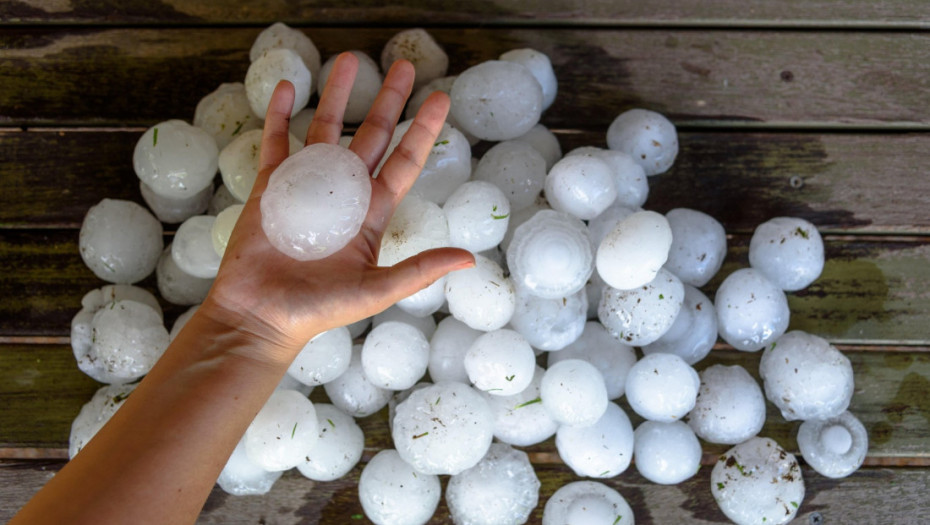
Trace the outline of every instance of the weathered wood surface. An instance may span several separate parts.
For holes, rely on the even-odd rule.
[[[922,525],[930,521],[930,507],[925,504],[930,472],[926,469],[863,469],[842,480],[829,480],[805,467],[802,471],[806,487],[806,493],[794,523],[854,524],[859,525]],[[235,497],[214,488],[197,523],[203,525],[244,525],[249,524],[288,525],[372,523],[364,517],[357,493],[357,483],[361,470],[359,465],[342,480],[318,484],[291,472],[285,474],[268,494],[261,496]],[[645,480],[632,465],[627,472],[604,482],[620,492],[631,506],[638,525],[694,524],[699,525],[730,523],[714,503],[709,489],[711,468],[702,468],[696,476],[678,485],[670,486],[657,485]],[[50,479],[62,465],[56,462],[1,462],[0,467],[0,483],[4,488],[6,505],[0,507],[0,520],[8,520],[29,497]],[[536,471],[541,483],[538,504],[528,523],[540,523],[545,503],[562,484],[579,479],[561,469],[537,465]],[[443,498],[430,524],[451,523],[448,508]]]
[[[340,24],[401,25],[427,26],[440,24],[485,25],[621,25],[776,27],[812,27],[927,28],[930,24],[930,8],[921,0],[822,0],[798,3],[787,0],[777,0],[754,3],[750,6],[733,0],[661,0],[650,2],[631,0],[554,0],[543,2],[528,2],[520,0],[485,0],[462,3],[451,3],[439,0],[386,3],[370,0],[349,3],[330,0],[305,0],[298,2],[254,2],[246,0],[194,2],[180,0],[148,1],[122,1],[117,4],[77,2],[66,0],[5,0],[0,6],[0,23],[117,25],[121,24],[172,25],[269,24],[276,21],[316,25]]]
[[[605,129],[616,114],[632,107],[646,107],[666,114],[680,125],[699,126],[862,127],[920,129],[930,128],[930,35],[922,33],[876,32],[735,31],[729,30],[676,31],[579,29],[533,29],[437,28],[431,32],[449,53],[452,74],[513,48],[532,47],[550,55],[560,82],[561,94],[545,117],[550,126]],[[0,77],[5,81],[0,93],[0,124],[27,125],[56,123],[79,124],[151,124],[171,117],[190,118],[198,100],[223,82],[243,80],[248,66],[248,52],[259,28],[133,29],[10,29],[0,34]],[[325,56],[347,49],[362,49],[376,56],[396,28],[318,28],[308,31]]]
[[[930,135],[917,133],[895,134],[781,133],[681,132],[679,157],[670,172],[651,179],[648,208],[664,211],[677,207],[695,207],[721,220],[728,232],[751,232],[758,224],[776,216],[798,216],[813,222],[823,233],[930,234],[930,215],[924,211],[930,202],[930,178],[925,176],[926,159],[930,157]],[[131,163],[133,149],[141,129],[38,129],[0,132],[0,224],[4,228],[79,228],[86,211],[104,197],[142,201]],[[582,145],[605,146],[606,129],[557,133],[565,152]]]

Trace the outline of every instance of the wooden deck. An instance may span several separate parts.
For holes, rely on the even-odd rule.
[[[580,145],[603,145],[607,124],[621,111],[638,106],[663,112],[679,126],[682,151],[673,170],[651,181],[648,208],[663,212],[675,207],[693,207],[719,218],[733,238],[722,275],[747,264],[748,239],[757,224],[778,215],[800,216],[814,222],[824,235],[828,258],[823,276],[807,290],[789,295],[792,327],[829,338],[853,360],[857,387],[851,408],[866,424],[872,445],[864,468],[844,480],[829,480],[804,467],[807,493],[795,523],[855,524],[930,524],[930,224],[930,3],[923,0],[835,0],[744,2],[729,0],[549,0],[534,3],[515,0],[360,2],[349,8],[342,2],[181,2],[74,2],[67,0],[0,0],[0,436],[0,520],[6,521],[63,464],[71,421],[99,385],[77,370],[69,345],[70,322],[84,293],[102,284],[82,263],[77,250],[77,233],[86,210],[105,196],[142,202],[131,166],[132,147],[145,127],[169,118],[191,119],[196,102],[220,83],[244,79],[252,39],[268,24],[280,20],[305,29],[325,57],[346,49],[362,49],[378,57],[382,44],[401,27],[425,26],[449,52],[452,73],[516,47],[535,47],[552,57],[561,93],[542,121],[558,133],[564,151]],[[345,480],[318,484],[287,473],[267,496],[236,498],[214,490],[199,523],[362,523],[356,491],[360,465]],[[728,523],[710,496],[708,466],[679,486],[655,486],[631,470],[608,482],[632,504],[639,524]],[[559,460],[552,440],[528,449],[542,483],[541,502],[565,482],[577,479]],[[366,456],[391,445],[385,413],[361,420],[366,436]],[[785,423],[771,404],[764,434],[795,451],[797,423]],[[759,355],[736,352],[722,345],[698,369],[714,363],[739,363],[757,376]],[[724,448],[706,445],[705,466]],[[450,522],[442,505],[431,523]],[[184,309],[165,305],[168,323]],[[540,523],[542,504],[530,522]],[[154,291],[154,277],[142,284]]]

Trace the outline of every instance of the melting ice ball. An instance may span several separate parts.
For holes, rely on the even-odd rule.
[[[672,241],[665,267],[680,278],[684,283],[697,287],[705,285],[719,270],[723,263],[727,249],[726,233],[723,227],[716,219],[702,212],[684,208],[677,208],[667,212],[665,216],[671,229]]]
[[[629,370],[636,363],[636,355],[632,347],[622,343],[605,329],[602,324],[596,321],[590,321],[585,324],[582,334],[578,339],[561,350],[548,353],[548,363],[550,367],[560,361],[568,359],[579,359],[589,362],[597,368],[603,376],[609,399],[617,399],[624,395],[626,380]]]
[[[386,449],[377,453],[366,465],[362,471],[358,484],[359,499],[367,517],[377,525],[406,524],[426,524],[437,508],[442,493],[438,476],[426,474],[415,469],[403,459],[396,450]]]
[[[444,76],[448,69],[448,56],[442,48],[428,32],[421,28],[415,28],[399,32],[389,39],[382,51],[380,59],[382,70],[387,71],[396,60],[405,59],[413,64],[415,71],[414,91],[431,81]]]
[[[616,404],[609,403],[605,412],[593,425],[581,427],[563,425],[559,427],[556,436],[556,445],[560,458],[579,476],[602,478],[616,477],[629,467],[634,451],[634,433],[632,425],[626,413]]]
[[[269,50],[282,48],[289,49],[297,53],[311,74],[311,94],[316,88],[316,82],[321,66],[321,55],[312,40],[301,31],[290,27],[282,23],[278,22],[263,30],[255,40],[250,50],[250,61],[254,62],[263,56]]]
[[[345,475],[357,464],[362,455],[364,447],[364,434],[353,418],[330,404],[314,404],[318,420],[319,437],[302,462],[296,465],[301,474],[310,479],[318,481],[332,481]]]
[[[540,386],[540,393],[543,405],[553,419],[563,425],[584,426],[595,424],[605,412],[609,403],[603,377],[597,369],[588,362],[576,359],[569,359],[557,363],[548,369],[542,379]]]
[[[91,399],[83,405],[78,415],[72,423],[69,439],[69,458],[73,459],[76,455],[109,420],[116,412],[135,387],[135,384],[106,385],[97,390]]]
[[[672,165],[677,155],[679,147],[676,129],[668,119],[659,113],[642,109],[632,109],[621,114],[611,123],[607,133],[607,142],[610,149],[617,150],[628,154],[643,167],[647,175],[656,175],[666,172]]]
[[[483,155],[476,166],[473,179],[491,182],[503,191],[510,203],[511,210],[515,211],[528,207],[536,200],[544,186],[547,170],[545,161],[539,152],[527,143],[516,140],[497,143]]]
[[[681,421],[669,422],[645,421],[635,430],[635,464],[639,472],[647,479],[659,484],[677,484],[693,476],[698,472],[702,455],[701,445],[691,428]]]
[[[672,241],[672,232],[666,218],[660,214],[650,211],[640,211],[632,214],[619,222],[611,232],[606,235],[597,248],[596,264],[598,273],[609,286],[621,290],[630,290],[644,285],[655,279],[657,274],[667,260]]]
[[[567,484],[558,489],[548,500],[543,511],[542,525],[591,524],[631,525],[635,523],[632,509],[620,493],[604,484],[599,482],[587,481],[575,481]]]
[[[246,93],[253,113],[263,120],[266,116],[268,106],[275,88],[281,80],[287,80],[294,86],[295,97],[291,112],[291,117],[306,106],[310,97],[312,81],[311,73],[299,55],[294,50],[283,48],[266,50],[262,55],[252,62],[248,69],[245,79]]]
[[[816,227],[804,219],[788,217],[778,217],[761,224],[756,228],[750,241],[749,256],[750,265],[760,271],[774,283],[785,291],[795,291],[805,288],[820,276],[825,262],[823,241]]]
[[[163,247],[162,226],[148,210],[133,202],[122,200],[104,199],[88,210],[81,227],[79,239],[79,248],[82,259],[97,277],[109,282],[120,283],[133,283],[143,279],[152,273],[156,266]]]
[[[245,448],[249,459],[265,469],[272,471],[285,470],[297,466],[318,441],[318,425],[316,413],[313,405],[308,398],[294,390],[276,390],[259,412],[246,431],[245,436]]]
[[[548,173],[545,182],[545,195],[553,209],[566,213],[584,220],[594,219],[616,200],[617,194],[612,171],[609,165],[597,156],[574,155],[565,157],[556,163]]]
[[[632,290],[618,290],[610,286],[605,287],[598,308],[598,318],[613,335],[627,344],[634,346],[642,346],[655,342],[671,328],[680,312],[684,300],[685,292],[684,287],[678,278],[662,268],[654,280]]]
[[[369,112],[380,89],[383,79],[376,63],[369,55],[362,51],[352,50],[351,52],[358,60],[358,69],[348,100],[343,119],[347,123],[361,123]],[[323,65],[320,71],[319,82],[317,89],[321,96],[333,66],[339,55],[333,55]]]
[[[487,61],[466,70],[457,77],[450,92],[452,103],[450,111],[464,130],[481,139],[496,141],[513,139],[529,131],[540,120],[543,99],[542,88],[529,69],[521,64],[505,61]]]
[[[517,228],[507,251],[507,261],[513,280],[521,287],[540,297],[554,299],[571,295],[584,287],[593,270],[594,250],[586,227],[582,221],[569,215],[551,210],[542,210]]]
[[[503,53],[499,58],[500,60],[514,62],[524,65],[533,75],[539,83],[542,90],[542,110],[544,111],[551,106],[556,97],[558,89],[558,83],[550,60],[548,56],[541,52],[530,48],[524,48],[520,49],[516,49]]]
[[[713,365],[700,372],[701,384],[696,403],[689,415],[689,424],[698,436],[708,442],[733,445],[740,443],[758,434],[765,422],[766,410],[765,399],[758,384],[745,369],[740,366]]]
[[[630,370],[626,384],[626,398],[634,411],[648,420],[664,422],[672,422],[681,419],[694,407],[700,386],[700,380],[697,372],[677,355],[667,354],[653,354],[642,357]]]
[[[785,333],[789,322],[790,312],[786,296],[783,291],[757,270],[750,268],[744,268],[731,273],[719,286],[715,298],[715,304],[718,320],[718,330],[722,338],[738,350],[754,352],[763,348]]]
[[[812,419],[803,422],[798,431],[797,442],[805,461],[820,474],[833,478],[841,478],[850,475],[863,464],[868,448],[868,436],[865,427],[854,415],[847,411],[835,417],[824,419]]]
[[[271,175],[267,188],[261,198],[262,227],[272,245],[286,255],[302,261],[321,259],[343,248],[357,235],[368,211],[371,195],[371,185],[367,168],[362,160],[347,148],[318,142],[285,159]]]
[[[446,492],[446,500],[454,523],[484,524],[499,523],[525,523],[538,502],[540,483],[526,453],[501,443],[494,443],[490,448],[486,456],[475,466],[451,477]]]
[[[158,124],[146,130],[136,144],[133,155],[133,165],[136,175],[156,193],[163,196],[173,198],[186,198],[197,194],[212,184],[217,168],[218,149],[215,141],[210,134],[181,120],[169,120]]]
[[[497,440],[517,446],[528,446],[540,443],[555,434],[559,426],[557,422],[553,420],[542,404],[540,394],[540,384],[546,370],[536,365],[532,381],[529,386],[519,393],[511,396],[496,396],[484,392],[484,396],[492,412],[494,420],[493,434]]]
[[[262,127],[262,120],[255,115],[251,110],[244,84],[239,82],[221,84],[217,89],[200,100],[197,105],[193,119],[193,125],[202,129],[213,136],[220,151],[239,134]]]
[[[469,378],[477,389],[494,395],[509,396],[519,393],[530,384],[535,370],[535,355],[532,348],[523,336],[513,330],[499,329],[479,336],[471,345],[464,358],[464,365]]]

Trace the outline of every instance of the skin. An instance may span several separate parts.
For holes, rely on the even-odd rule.
[[[359,235],[342,250],[323,260],[300,262],[281,254],[270,245],[262,230],[259,202],[272,171],[288,156],[288,121],[295,92],[290,82],[280,82],[271,100],[263,134],[259,175],[235,229],[209,296],[119,411],[88,445],[19,511],[10,524],[157,524],[194,522],[236,444],[306,342],[319,333],[376,314],[402,298],[424,288],[448,272],[474,266],[473,256],[465,250],[446,248],[427,251],[391,267],[376,266],[382,234],[398,204],[414,182],[442,126],[449,106],[448,96],[438,92],[430,96],[419,111],[413,124],[372,183],[372,203]],[[373,171],[383,156],[413,84],[414,70],[410,62],[398,61],[391,68],[371,110],[349,146]],[[346,52],[336,62],[308,132],[306,143],[337,143],[342,130],[342,117],[359,62]]]

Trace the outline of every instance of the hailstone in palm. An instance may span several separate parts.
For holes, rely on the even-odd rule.
[[[670,422],[679,420],[694,408],[700,385],[698,373],[682,359],[676,355],[656,353],[644,356],[630,370],[626,384],[626,397],[632,409],[638,414],[651,421]]]
[[[717,340],[717,317],[713,303],[699,290],[691,285],[684,284],[685,293],[683,304],[671,327],[657,340],[641,347],[644,354],[659,353],[667,353],[679,355],[689,364],[693,365],[701,360],[709,354]]]
[[[666,172],[672,165],[677,155],[679,148],[677,133],[674,125],[664,116],[656,112],[643,109],[633,109],[620,114],[611,124],[607,132],[607,141],[609,148],[629,154],[645,171],[646,175],[656,175]]]
[[[715,298],[719,334],[728,343],[738,350],[754,352],[762,349],[784,334],[789,322],[790,312],[786,296],[782,290],[756,269],[744,268],[736,271],[726,277],[717,290]]]
[[[156,283],[161,297],[170,303],[181,305],[193,305],[202,303],[211,289],[214,279],[196,277],[186,272],[179,267],[172,256],[172,244],[169,244],[162,253],[156,267]]]
[[[398,451],[391,449],[380,450],[365,466],[358,481],[359,499],[366,516],[377,525],[407,524],[412,525],[425,524],[435,512],[441,496],[441,489],[438,476],[426,474],[415,469],[399,455]]]
[[[566,213],[584,220],[594,219],[616,200],[617,192],[611,167],[597,156],[571,155],[560,159],[549,171],[545,180],[545,195],[553,209]]]
[[[598,309],[598,317],[611,334],[628,344],[634,346],[642,346],[655,342],[671,328],[680,312],[684,299],[685,292],[684,287],[678,278],[661,268],[655,279],[637,288],[629,290],[619,290],[609,286],[604,289]]]
[[[634,454],[634,433],[632,425],[626,413],[616,404],[609,403],[605,412],[595,423],[589,426],[560,426],[556,435],[556,445],[560,458],[579,476],[599,478],[615,477],[625,471],[629,466]]]
[[[221,84],[217,89],[204,97],[198,102],[193,119],[193,125],[202,129],[214,137],[217,147],[221,150],[240,134],[255,129],[260,129],[263,125],[262,120],[252,112],[244,84],[239,82]]]
[[[472,179],[491,182],[503,191],[509,201],[512,212],[522,209],[533,204],[545,185],[547,169],[545,160],[530,144],[516,140],[499,142],[483,155],[476,166]]]
[[[868,434],[862,423],[850,412],[846,411],[837,416],[824,419],[810,419],[803,422],[799,428],[797,438],[799,448],[806,462],[820,474],[832,478],[841,478],[850,475],[863,464],[868,448]]]
[[[543,510],[542,525],[585,525],[590,524],[631,525],[635,523],[632,509],[620,493],[604,484],[599,482],[589,481],[576,481],[567,484],[556,490],[547,502]]]
[[[475,180],[463,184],[450,195],[443,206],[450,230],[450,245],[477,253],[498,246],[505,235],[510,214],[510,203],[503,191],[495,185],[486,181]]]
[[[689,415],[689,424],[698,436],[708,442],[733,445],[747,440],[760,432],[765,422],[766,410],[765,399],[758,384],[742,366],[713,365],[699,373],[701,383],[695,405]]]
[[[453,272],[447,275],[445,293],[450,313],[470,327],[478,330],[489,331],[504,327],[510,321],[515,309],[515,293],[514,286],[510,278],[504,276],[503,269],[497,264],[484,256],[476,255],[474,267]]]
[[[543,99],[542,88],[529,69],[521,64],[505,61],[487,61],[463,71],[456,79],[450,93],[452,104],[450,110],[458,123],[464,130],[481,139],[497,141],[512,139],[524,134],[537,124],[541,116]]]
[[[297,466],[311,450],[318,440],[318,422],[314,407],[310,400],[298,392],[291,390],[275,390],[245,432],[245,449],[249,459],[266,470],[274,471],[285,470]]]
[[[639,211],[620,221],[612,231],[605,236],[598,246],[596,262],[597,271],[607,284],[614,288],[622,290],[631,290],[647,284],[655,278],[667,259],[672,242],[672,232],[666,218],[660,214],[650,211]]]
[[[110,419],[122,405],[135,387],[135,384],[118,384],[103,386],[96,391],[91,400],[83,405],[78,415],[72,423],[69,438],[69,459],[73,459],[76,455]]]
[[[589,362],[602,373],[609,399],[614,400],[624,395],[627,376],[630,369],[636,362],[636,355],[632,347],[623,343],[613,336],[598,321],[591,321],[586,323],[579,338],[561,350],[548,353],[548,363],[550,367],[556,363],[568,359],[579,359]]]
[[[429,357],[429,343],[422,331],[406,323],[394,321],[389,321],[374,327],[366,338],[362,348],[361,358],[363,371],[368,380],[378,387],[390,390],[404,390],[411,387],[426,373]]]
[[[714,218],[697,210],[677,208],[667,212],[665,216],[672,231],[672,241],[665,267],[680,278],[684,283],[697,287],[703,286],[718,272],[724,261],[727,250],[726,234],[722,225]]]
[[[217,217],[203,215],[190,217],[182,223],[178,229],[171,247],[171,255],[173,260],[182,271],[194,277],[205,279],[211,279],[216,277],[222,258],[214,248],[212,229]]]
[[[559,362],[549,367],[540,382],[540,396],[544,406],[554,420],[563,425],[578,426],[586,426],[594,424],[602,417],[609,404],[604,380],[598,369],[588,362],[576,359],[567,359]]]
[[[770,280],[785,291],[795,291],[805,288],[820,276],[824,266],[824,248],[823,241],[816,227],[811,223],[801,218],[777,217],[759,225],[754,232],[750,242],[749,253],[750,265],[761,272]]]
[[[700,443],[691,428],[681,421],[667,422],[645,421],[635,430],[635,464],[641,475],[652,482],[666,485],[679,483],[695,475],[700,467],[702,452]]]
[[[486,456],[476,465],[450,478],[446,491],[446,499],[453,522],[459,524],[525,523],[538,502],[538,492],[541,485],[526,453],[501,443],[494,443],[490,448]]]
[[[358,67],[354,82],[352,86],[343,119],[347,123],[360,123],[364,120],[372,106],[381,87],[383,77],[375,61],[365,52],[357,50],[348,51],[358,59]],[[336,59],[339,55],[333,55],[323,65],[320,72],[317,90],[321,96]]]
[[[311,94],[316,88],[317,80],[321,67],[321,55],[312,40],[301,31],[290,27],[282,23],[278,22],[263,30],[254,41],[249,54],[251,63],[259,60],[268,50],[283,48],[289,49],[297,53],[311,74],[311,83],[310,90]]]
[[[333,481],[345,475],[360,461],[364,448],[364,434],[353,418],[332,405],[319,403],[314,405],[318,422],[318,438],[316,442],[297,466],[300,473],[310,479],[317,481]]]
[[[528,446],[540,443],[553,436],[559,427],[559,423],[553,420],[542,403],[540,387],[542,378],[545,373],[543,368],[536,365],[531,383],[525,389],[518,393],[510,396],[497,396],[487,393],[483,393],[494,417],[493,431],[494,437],[499,441],[517,446]]]
[[[240,203],[247,201],[258,175],[261,143],[263,130],[255,129],[241,134],[223,148],[218,157],[218,165],[224,184]],[[288,134],[289,146],[289,153],[293,154],[301,150],[304,143],[292,134]]]
[[[485,333],[477,338],[469,348],[464,357],[464,366],[470,380],[476,389],[495,395],[508,396],[519,393],[531,383],[535,368],[535,355],[531,346],[523,336],[513,330],[501,329]]]
[[[136,144],[133,155],[133,167],[138,178],[156,193],[169,198],[186,198],[198,194],[212,184],[217,168],[218,147],[214,138],[205,131],[180,120],[170,120],[154,125],[146,130]]]
[[[291,111],[291,117],[306,106],[310,98],[312,83],[312,75],[300,56],[293,50],[284,48],[268,49],[250,64],[245,79],[246,92],[252,112],[261,119],[265,119],[268,108],[273,92],[280,81],[285,80],[290,82],[294,89],[294,101]]]
[[[391,397],[392,391],[378,387],[368,380],[363,371],[361,360],[361,351],[362,345],[353,345],[349,366],[343,373],[336,378],[324,384],[325,391],[332,404],[343,411],[354,417],[365,417],[377,412],[386,406]]]
[[[594,264],[594,249],[583,221],[569,215],[551,210],[541,210],[515,230],[512,241],[507,249],[507,262],[513,279],[519,286],[540,297],[552,299],[568,296],[582,289],[593,271]]]
[[[306,343],[290,365],[287,374],[305,385],[313,386],[325,384],[341,376],[348,368],[352,358],[352,340],[349,331],[346,327],[337,327],[316,336]]]
[[[529,70],[539,83],[542,90],[542,110],[544,111],[551,106],[555,99],[558,91],[558,83],[550,59],[546,54],[531,48],[524,48],[508,51],[500,55],[499,59],[524,65]]]
[[[133,202],[122,200],[105,199],[90,208],[84,218],[79,235],[79,250],[83,260],[96,276],[106,281],[116,283],[132,283],[142,280],[154,271],[163,247],[163,232],[161,224],[148,210]]]
[[[402,31],[391,37],[383,48],[380,59],[382,69],[387,72],[391,65],[397,60],[403,59],[411,62],[415,71],[414,90],[415,90],[430,82],[445,75],[448,69],[448,56],[442,48],[428,32],[421,28],[415,28]]]

